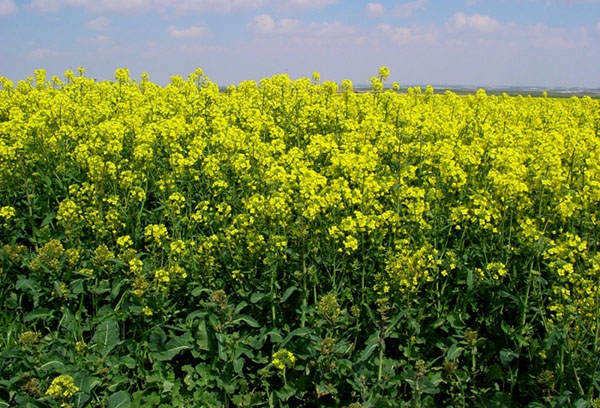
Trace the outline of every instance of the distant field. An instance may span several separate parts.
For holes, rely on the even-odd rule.
[[[501,95],[505,93],[511,96],[516,96],[520,95],[524,96],[541,97],[545,91],[548,97],[559,98],[568,98],[574,96],[582,97],[585,96],[589,96],[593,98],[600,98],[600,89],[575,89],[571,90],[553,89],[545,89],[517,88],[513,87],[509,88],[493,88],[491,89],[483,87],[488,95]],[[454,87],[434,86],[435,94],[442,94],[448,90],[458,95],[464,95],[475,94],[479,88],[475,87]],[[357,87],[357,92],[369,92],[370,88],[367,86]],[[403,87],[400,93],[404,93],[409,86]],[[420,86],[424,90],[427,86]]]

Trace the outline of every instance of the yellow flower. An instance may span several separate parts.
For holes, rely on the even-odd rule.
[[[19,338],[19,342],[21,345],[28,346],[35,344],[39,341],[40,336],[38,332],[27,331],[20,334]]]
[[[46,394],[57,399],[62,400],[69,400],[79,389],[74,383],[73,377],[66,375],[61,375],[55,378],[54,378],[50,386],[46,392]]]
[[[82,353],[86,350],[87,350],[88,345],[84,342],[86,341],[81,340],[76,342],[75,347],[76,352],[81,353]]]
[[[389,77],[390,73],[390,72],[389,68],[385,66],[381,66],[378,71],[379,80],[384,81]]]
[[[158,246],[162,246],[163,241],[168,235],[167,229],[164,225],[160,224],[151,224],[146,227],[144,231],[144,235],[147,241],[153,243],[157,244]]]
[[[129,235],[125,235],[118,238],[117,239],[117,244],[121,250],[127,249],[133,245],[133,242],[130,236]]]
[[[137,258],[136,258],[129,260],[129,264],[130,270],[134,275],[138,275],[141,274],[143,266],[143,261]]]
[[[149,306],[145,305],[142,309],[142,313],[143,312],[145,316],[151,316],[153,315],[153,311],[152,310]]]
[[[5,220],[9,220],[15,216],[16,212],[14,208],[14,207],[9,206],[5,206],[0,208],[0,217],[4,218]]]
[[[290,368],[294,366],[296,359],[294,355],[289,351],[285,349],[281,349],[272,354],[272,365],[277,369],[281,371],[285,370],[286,368]]]

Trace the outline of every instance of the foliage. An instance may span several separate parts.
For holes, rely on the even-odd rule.
[[[372,93],[354,94],[351,81],[321,83],[319,73],[293,81],[284,75],[228,87],[224,93],[198,69],[186,79],[175,76],[165,88],[152,83],[146,74],[136,83],[125,68],[117,70],[114,81],[100,82],[69,72],[48,82],[44,71],[16,84],[0,78],[0,406],[46,407],[225,406],[309,407],[314,406],[379,407],[480,406],[591,406],[600,388],[599,318],[600,102],[587,97],[564,100],[486,95],[484,91],[463,97],[410,87],[404,95],[383,87],[390,71],[382,68],[372,79]]]

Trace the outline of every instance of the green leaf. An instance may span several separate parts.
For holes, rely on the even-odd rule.
[[[40,228],[43,228],[47,226],[51,223],[55,216],[56,215],[52,212],[50,212],[43,220],[40,226]]]
[[[235,324],[241,321],[245,322],[246,323],[250,326],[254,328],[256,328],[260,327],[260,323],[255,319],[250,316],[246,315],[240,315],[234,320],[233,320],[232,324]]]
[[[446,359],[449,360],[454,360],[458,359],[464,350],[464,347],[462,347],[455,343],[449,348],[446,354]]]
[[[202,294],[203,293],[207,293],[211,291],[201,286],[198,286],[192,290],[190,294],[194,297],[196,297]]]
[[[94,337],[96,343],[99,351],[103,356],[107,356],[120,342],[119,327],[117,322],[111,319],[108,319],[103,322],[97,327],[95,336]]]
[[[295,286],[291,286],[285,291],[279,303],[284,303],[294,292],[298,290],[299,289]]]
[[[197,318],[206,315],[206,311],[204,310],[197,310],[188,314],[186,318],[186,323],[190,324],[191,323]]]
[[[124,356],[126,357],[121,357],[119,363],[130,369],[134,369],[137,365],[137,364],[136,360],[129,356]]]
[[[38,368],[41,371],[45,371],[49,372],[54,371],[58,372],[63,370],[64,368],[64,364],[58,356],[54,355],[55,356],[49,356],[49,360],[40,365]]]
[[[205,321],[201,321],[201,322],[198,326],[198,330],[196,338],[196,342],[197,348],[201,350],[208,351],[210,350],[208,333],[206,327],[206,323]]]
[[[35,295],[38,290],[39,292],[39,287],[35,281],[30,279],[27,279],[23,276],[19,276],[15,286],[17,290],[24,290],[22,291],[28,290],[33,294]]]
[[[266,296],[266,294],[265,293],[257,292],[258,293],[253,293],[250,298],[251,303],[256,303],[258,302]]]
[[[419,391],[426,394],[435,394],[439,393],[439,390],[437,386],[427,377],[421,377],[419,381]]]
[[[24,318],[24,322],[28,322],[33,320],[42,319],[47,319],[53,316],[53,312],[46,308],[42,308],[33,311],[27,314]]]
[[[181,336],[178,336],[168,341],[164,347],[164,350],[158,353],[155,353],[154,356],[158,361],[168,361],[172,359],[183,350],[191,349],[192,348],[190,343],[191,335],[187,333]]]
[[[397,314],[387,326],[386,330],[385,331],[385,336],[388,337],[394,330],[396,325],[400,320],[404,318],[406,314],[406,310],[403,310]]]
[[[236,315],[240,313],[248,304],[247,302],[243,301],[239,303],[234,310],[234,315]]]
[[[306,327],[302,328],[298,328],[289,333],[284,339],[278,347],[283,348],[292,338],[297,337],[304,337],[310,334],[311,333],[311,329],[310,329]]]
[[[242,375],[242,370],[245,362],[243,358],[238,358],[234,360],[233,365],[234,372],[240,375]]]
[[[123,391],[118,391],[111,395],[108,399],[108,408],[131,408],[131,400],[129,394]]]
[[[80,408],[84,406],[91,398],[90,393],[91,391],[89,381],[89,377],[88,373],[84,371],[80,371],[73,377],[75,385],[79,388],[79,392],[74,395],[74,401],[75,407]]]
[[[90,393],[90,391],[89,376],[87,372],[83,371],[79,371],[73,376],[74,383],[80,390],[81,391],[85,393]]]
[[[372,354],[379,344],[377,342],[373,342],[366,347],[361,354],[360,361],[366,361]]]
[[[282,401],[287,401],[288,399],[296,394],[296,389],[288,384],[282,388],[276,391],[276,394],[278,398]]]
[[[457,313],[453,313],[448,315],[447,320],[451,327],[458,330],[464,329],[466,326],[465,322],[464,324],[463,316],[460,315],[462,314]]]
[[[160,327],[156,327],[152,329],[152,330],[149,336],[148,346],[150,351],[160,351],[167,340],[167,337],[164,331]]]
[[[469,291],[471,291],[474,285],[474,281],[475,281],[473,272],[469,267],[467,270],[467,286]]]
[[[516,358],[520,355],[512,350],[506,349],[504,349],[500,351],[500,360],[503,366],[508,366],[514,358]]]

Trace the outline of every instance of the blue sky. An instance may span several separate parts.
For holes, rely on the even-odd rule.
[[[366,83],[382,64],[391,69],[390,80],[405,84],[436,84],[492,86],[570,86],[600,88],[600,0],[414,0],[410,1],[288,0],[0,0],[0,75],[16,80],[25,78],[38,68],[46,68],[49,74],[61,76],[66,69],[86,68],[88,76],[100,79],[112,79],[115,68],[128,67],[136,78],[145,70],[155,82],[166,83],[171,75],[185,76],[200,66],[212,80],[222,85],[284,73],[296,78],[319,71],[323,80],[340,81],[346,77],[357,83]]]

